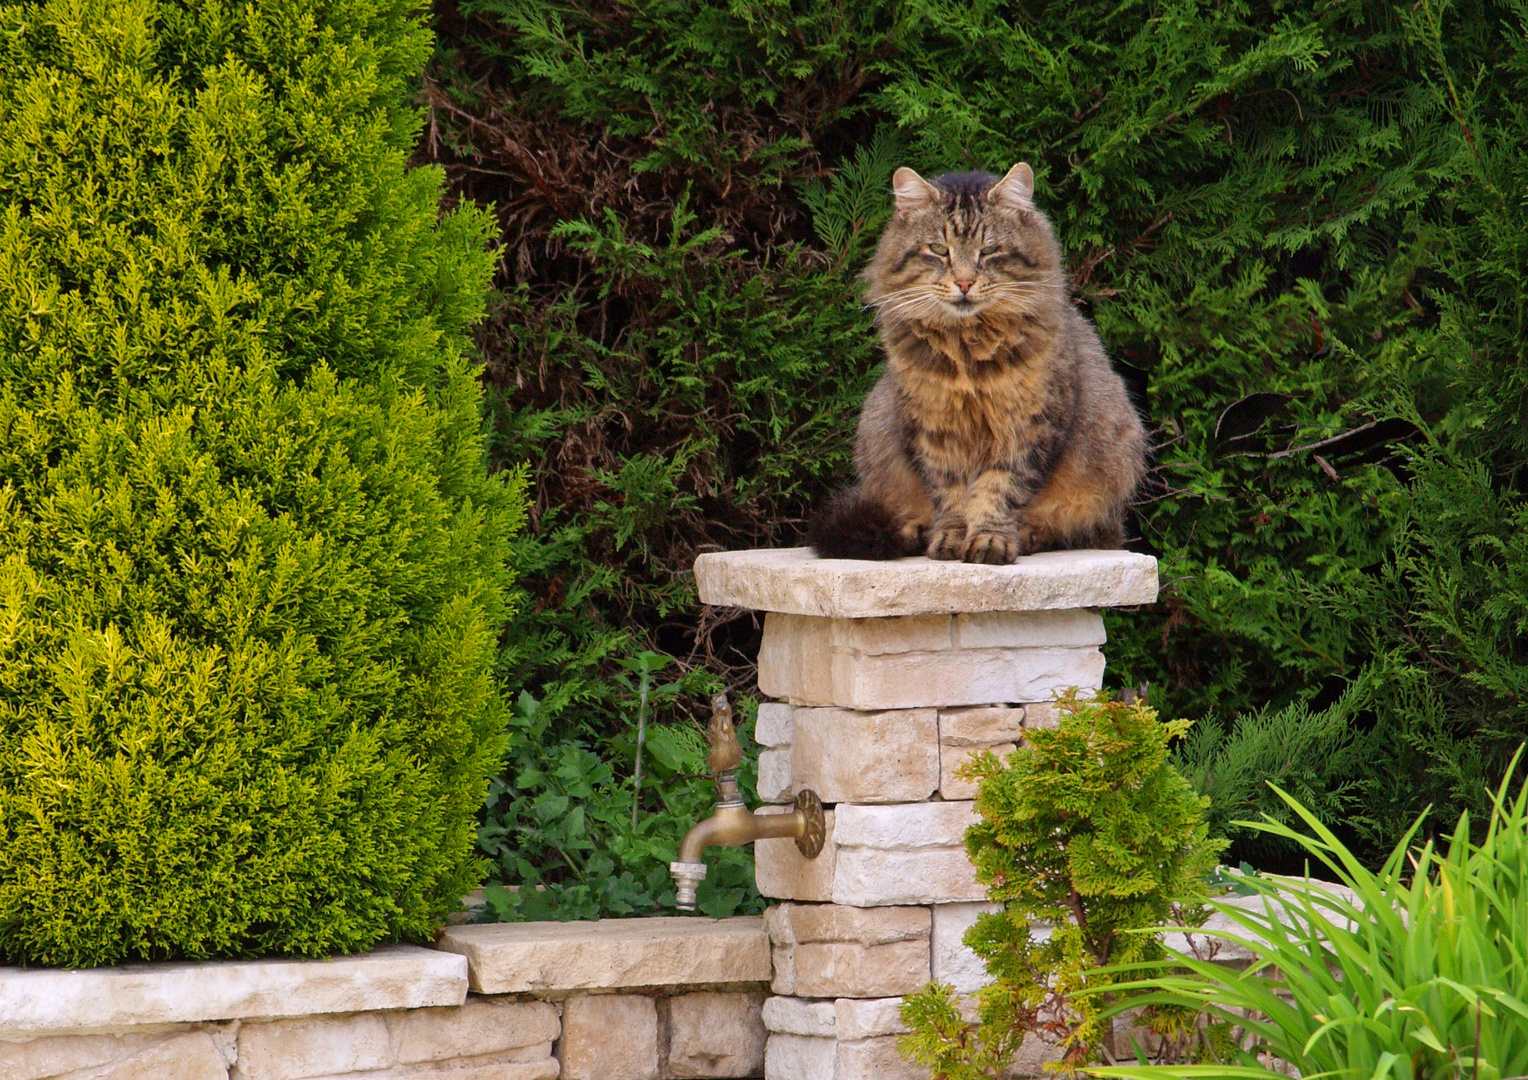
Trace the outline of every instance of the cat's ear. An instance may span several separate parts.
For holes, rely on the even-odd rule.
[[[892,179],[897,211],[911,211],[932,205],[939,199],[939,191],[910,167],[900,167],[895,172]]]
[[[1033,210],[1034,173],[1027,163],[1020,162],[1012,167],[989,191],[987,198],[993,204],[1021,210]]]

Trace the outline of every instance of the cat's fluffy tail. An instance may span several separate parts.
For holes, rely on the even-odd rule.
[[[900,523],[892,512],[880,502],[869,497],[858,488],[852,488],[835,494],[812,515],[806,530],[806,542],[820,558],[887,560],[916,554],[915,544],[902,536]]]

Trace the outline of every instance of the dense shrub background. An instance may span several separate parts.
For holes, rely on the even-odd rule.
[[[147,0],[53,0],[0,6],[0,961],[92,966],[128,958],[343,951],[430,932],[481,874],[472,820],[503,751],[504,708],[490,670],[509,591],[505,546],[524,507],[516,483],[487,479],[475,369],[463,356],[491,274],[483,213],[439,215],[440,170],[404,170],[420,121],[408,104],[431,46],[427,25],[398,0],[304,0],[234,5]]]
[[[744,691],[757,631],[751,616],[697,610],[686,570],[699,550],[796,542],[805,508],[848,475],[852,418],[879,361],[854,278],[887,207],[887,176],[898,163],[933,172],[1030,160],[1069,253],[1077,298],[1098,324],[1156,433],[1156,471],[1137,511],[1138,547],[1162,558],[1162,603],[1109,616],[1111,681],[1151,683],[1154,706],[1198,721],[1179,758],[1213,803],[1214,825],[1281,809],[1262,782],[1271,777],[1330,819],[1363,851],[1380,853],[1428,802],[1441,823],[1472,802],[1528,729],[1525,371],[1528,9],[1521,1],[1175,0],[1072,2],[762,0],[447,0],[440,6],[441,46],[424,88],[431,119],[418,156],[444,164],[457,194],[495,204],[501,231],[497,305],[483,335],[498,460],[537,463],[531,530],[519,545],[532,615],[516,623],[503,654],[504,678],[540,699],[551,745],[629,770],[630,697],[611,680],[612,658],[655,647]],[[579,874],[529,831],[517,857],[498,859],[504,881],[576,882]],[[1234,857],[1285,858],[1233,829]],[[556,797],[539,772],[522,793]],[[536,828],[565,820],[554,797]]]

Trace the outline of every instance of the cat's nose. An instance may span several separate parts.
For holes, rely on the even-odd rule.
[[[954,282],[963,294],[968,293],[970,289],[975,283],[975,277],[969,277],[965,278],[956,278]]]

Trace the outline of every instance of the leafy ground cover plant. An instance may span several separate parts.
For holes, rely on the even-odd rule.
[[[504,707],[492,671],[510,586],[506,549],[524,505],[518,480],[489,477],[468,327],[484,313],[490,220],[473,210],[442,215],[440,170],[405,168],[421,120],[407,102],[432,40],[413,3],[372,0],[234,5],[142,0],[0,5],[0,960],[81,967],[150,958],[349,952],[398,937],[426,938],[481,876],[474,817],[504,748]]]
[[[1109,618],[1111,679],[1150,683],[1159,706],[1200,718],[1178,756],[1242,858],[1299,863],[1285,839],[1231,824],[1288,810],[1261,781],[1272,778],[1319,810],[1361,855],[1377,863],[1427,804],[1439,829],[1476,800],[1527,732],[1528,588],[1522,580],[1525,353],[1522,282],[1528,275],[1528,116],[1528,9],[1522,1],[1327,2],[965,2],[448,0],[440,5],[441,48],[422,88],[432,118],[418,156],[446,166],[454,195],[496,205],[501,239],[497,303],[482,333],[498,460],[538,462],[530,531],[516,543],[528,610],[505,639],[502,678],[541,699],[557,735],[575,738],[623,774],[632,758],[609,745],[631,722],[615,661],[647,648],[717,672],[734,692],[746,692],[758,625],[740,613],[700,612],[685,574],[696,551],[794,543],[806,506],[846,477],[854,413],[878,362],[854,275],[885,210],[890,169],[904,163],[928,172],[1030,161],[1068,251],[1075,292],[1101,329],[1156,434],[1156,473],[1138,508],[1139,546],[1162,557],[1162,604]]]
[[[1176,920],[1192,925],[1203,919],[1199,904],[1225,841],[1210,839],[1204,817],[1207,800],[1197,795],[1169,761],[1168,742],[1187,731],[1188,721],[1159,722],[1145,702],[1079,701],[1074,695],[1061,701],[1058,727],[1026,733],[1026,744],[1003,762],[986,752],[963,768],[980,783],[974,806],[981,820],[967,831],[966,843],[979,879],[1003,911],[981,915],[964,940],[984,961],[994,982],[978,994],[979,1024],[969,1024],[952,988],[935,983],[906,999],[901,1012],[912,1033],[902,1040],[903,1054],[948,1080],[1001,1077],[1025,1038],[1038,1036],[1061,1048],[1067,1068],[1096,1061],[1109,1029],[1103,997],[1082,992],[1123,981],[1111,966],[1160,959],[1164,954],[1159,935],[1138,932]],[[1153,1019],[1166,1030],[1175,1026],[1180,1018],[1164,1011]]]
[[[674,887],[666,869],[686,831],[714,810],[715,790],[706,773],[706,744],[698,724],[670,722],[649,727],[645,747],[649,781],[640,819],[634,777],[620,775],[589,743],[553,733],[552,712],[523,690],[510,720],[511,746],[505,775],[490,782],[486,820],[479,830],[479,846],[489,857],[488,914],[501,921],[560,920],[674,914]],[[761,911],[764,904],[754,884],[751,852],[745,848],[711,848],[705,853],[709,871],[698,892],[697,910],[712,918]],[[756,763],[746,758],[740,776],[750,790],[756,782]],[[679,684],[660,684],[655,699],[673,698]],[[751,721],[738,725],[741,738],[751,731]],[[752,712],[749,701],[739,711]]]
[[[1245,883],[1266,901],[1262,913],[1212,903],[1244,931],[1223,934],[1250,949],[1255,959],[1245,972],[1175,954],[1172,965],[1183,971],[1136,984],[1156,1003],[1194,1011],[1237,1026],[1246,1038],[1192,1067],[1123,1066],[1088,1070],[1097,1076],[1136,1080],[1173,1076],[1231,1080],[1292,1075],[1370,1080],[1500,1080],[1528,1075],[1528,824],[1528,782],[1513,797],[1506,781],[1495,794],[1482,837],[1474,838],[1469,813],[1462,814],[1441,850],[1432,840],[1413,848],[1420,824],[1405,836],[1379,870],[1373,873],[1313,814],[1286,793],[1283,797],[1304,828],[1267,820],[1257,827],[1278,833],[1354,892],[1352,901],[1305,879],[1249,878]]]

